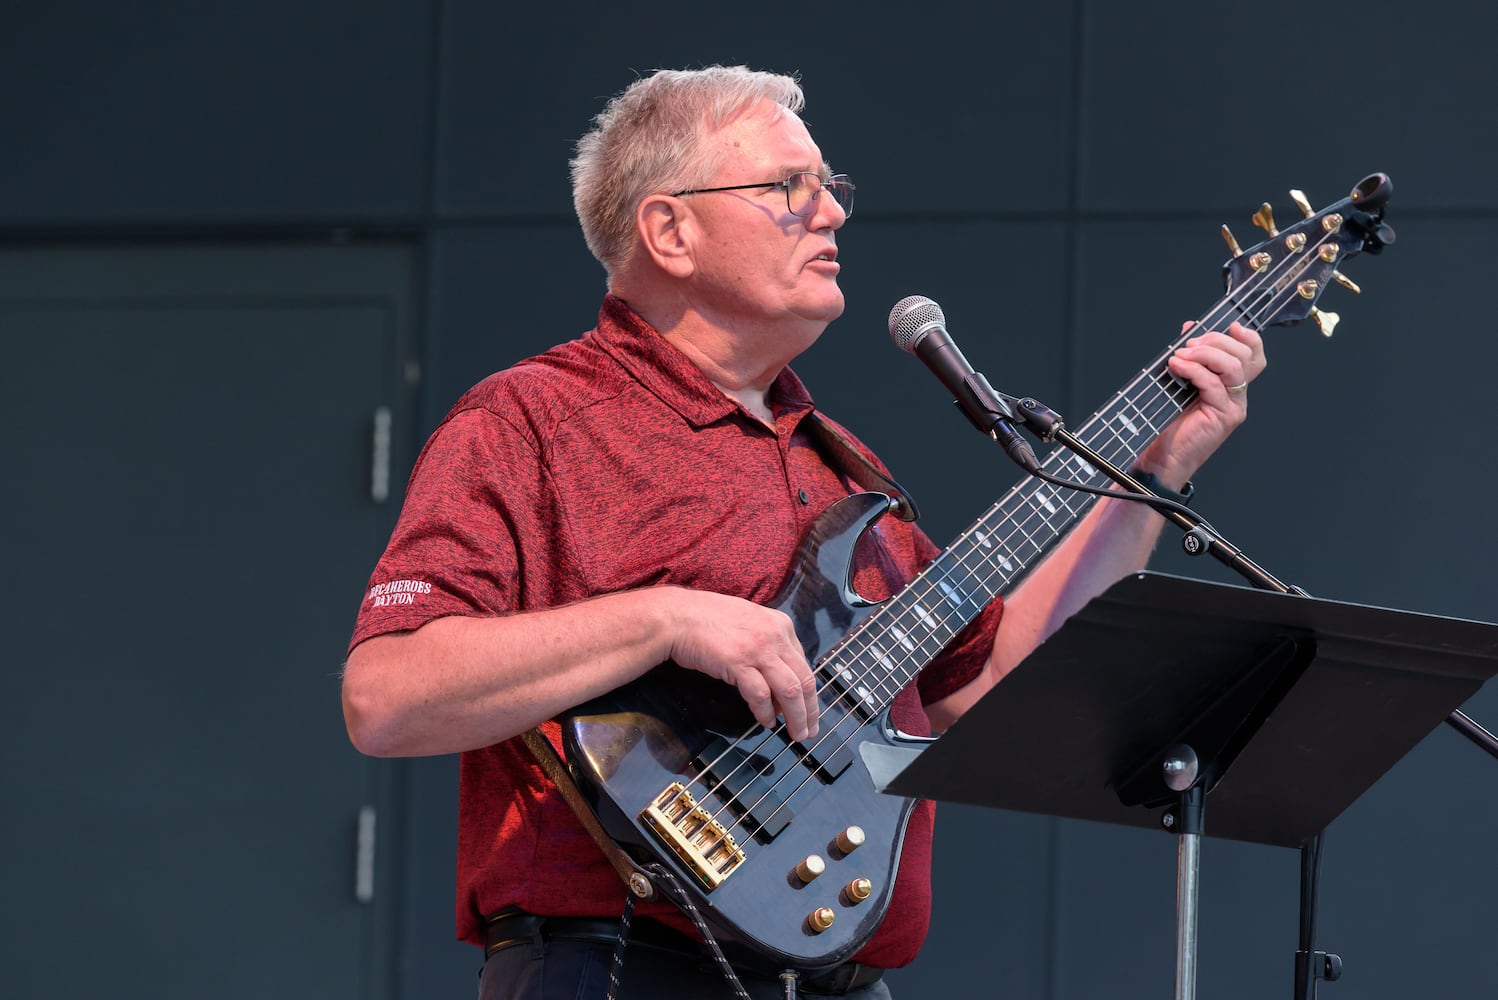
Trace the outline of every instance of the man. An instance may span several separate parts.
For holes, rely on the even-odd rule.
[[[594,332],[485,380],[462,398],[428,442],[413,473],[401,518],[359,615],[343,682],[349,736],[362,752],[384,756],[462,753],[458,890],[458,935],[491,948],[480,987],[484,998],[544,995],[603,996],[612,948],[607,931],[625,907],[622,883],[517,736],[670,660],[735,687],[757,721],[807,741],[818,732],[816,684],[789,618],[765,606],[783,584],[801,538],[825,507],[859,488],[811,433],[811,397],[788,367],[842,311],[837,238],[851,208],[852,183],[833,174],[799,116],[803,95],[794,80],[735,67],[652,74],[614,98],[579,143],[573,169],[575,205],[590,248],[609,274],[609,291]],[[1137,504],[1103,501],[1003,603],[994,602],[894,701],[894,720],[910,733],[945,729],[1091,596],[1145,563],[1161,528],[1159,516]],[[1178,490],[1246,415],[1246,386],[1265,366],[1259,336],[1238,325],[1194,339],[1170,360],[1171,372],[1195,385],[1200,396],[1141,456],[1138,467]],[[877,933],[847,967],[801,978],[805,992],[888,997],[877,971],[911,961],[928,925],[931,805],[913,814],[889,909]],[[731,996],[717,972],[704,967],[689,922],[660,900],[637,907],[621,996]],[[938,552],[914,526],[888,517],[858,555],[856,581],[863,595],[878,600],[895,591]],[[744,987],[756,996],[784,996],[782,983],[744,970]]]

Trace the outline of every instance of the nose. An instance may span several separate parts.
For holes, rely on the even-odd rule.
[[[808,228],[815,230],[826,228],[833,230],[840,229],[847,220],[847,214],[832,192],[824,188],[817,193],[814,202],[814,211],[808,221]]]

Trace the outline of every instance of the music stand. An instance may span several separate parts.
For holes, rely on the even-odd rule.
[[[1182,838],[1178,879],[1177,998],[1194,996],[1197,853],[1203,809],[1209,804],[1212,836],[1297,849],[1319,833],[1498,670],[1498,625],[1274,593],[1145,572],[1124,579],[1090,602],[935,742],[916,755],[883,762],[900,770],[882,785],[888,793],[1125,825],[1172,829]]]

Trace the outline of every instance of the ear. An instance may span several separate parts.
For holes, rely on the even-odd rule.
[[[679,198],[659,194],[647,197],[640,203],[636,213],[637,232],[642,247],[657,267],[672,277],[682,278],[689,277],[695,270],[694,240],[697,234],[696,220],[689,207]]]

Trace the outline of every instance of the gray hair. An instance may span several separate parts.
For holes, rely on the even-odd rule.
[[[660,70],[635,82],[610,100],[594,120],[594,127],[580,138],[571,166],[574,206],[590,250],[611,276],[631,260],[635,247],[635,212],[642,199],[652,194],[704,186],[717,174],[721,154],[709,147],[708,138],[736,115],[761,100],[769,100],[796,114],[804,106],[804,95],[795,77],[717,65],[697,70]]]

